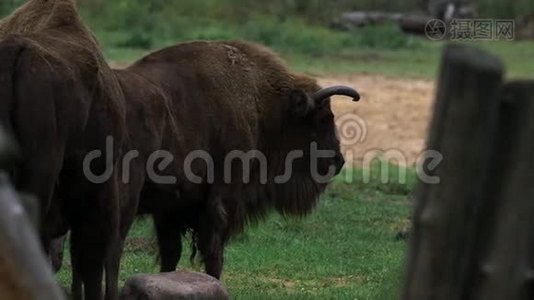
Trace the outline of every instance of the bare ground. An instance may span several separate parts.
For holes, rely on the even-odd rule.
[[[359,164],[363,162],[366,155],[375,156],[380,153],[374,150],[385,151],[394,155],[402,154],[403,159],[397,163],[412,165],[424,149],[427,129],[430,122],[432,108],[434,101],[435,87],[434,82],[416,79],[408,79],[390,78],[378,75],[344,75],[319,79],[319,83],[324,86],[343,84],[356,88],[362,94],[362,100],[358,103],[354,103],[341,98],[334,100],[332,105],[337,118],[344,153],[349,163]]]

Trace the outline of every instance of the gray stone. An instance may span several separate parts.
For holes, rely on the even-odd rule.
[[[229,299],[228,293],[221,283],[216,279],[208,275],[202,273],[181,271],[157,274],[140,274],[130,277],[127,281],[121,293],[121,300],[203,300],[220,299],[222,300]]]

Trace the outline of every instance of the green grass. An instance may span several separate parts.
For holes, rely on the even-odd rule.
[[[336,74],[379,74],[387,76],[434,79],[437,75],[444,43],[432,42],[427,39],[403,34],[396,25],[388,24],[367,27],[351,32],[341,32],[325,26],[326,22],[311,19],[306,14],[322,7],[326,5],[320,1],[306,1],[307,5],[293,1],[276,1],[270,4],[258,4],[253,1],[246,1],[237,6],[235,0],[180,1],[180,3],[168,4],[164,1],[121,0],[104,4],[100,1],[89,1],[81,4],[81,12],[90,28],[94,30],[104,49],[108,59],[123,65],[136,60],[152,50],[191,40],[214,40],[243,39],[267,45],[281,54],[295,70],[322,76]],[[507,65],[509,78],[534,78],[534,63],[529,63],[534,55],[534,42],[473,42],[472,44],[499,55]],[[491,7],[497,3],[493,0],[483,0],[484,7]],[[360,1],[364,8],[374,1]],[[298,13],[294,10],[301,6],[305,9]],[[289,5],[291,9],[284,9],[284,5]]]
[[[317,210],[310,217],[300,220],[286,219],[274,214],[265,222],[255,226],[231,243],[225,254],[225,268],[222,279],[234,299],[396,299],[402,281],[403,267],[407,243],[396,239],[397,232],[406,228],[411,215],[414,174],[410,171],[407,185],[397,183],[383,184],[378,181],[378,174],[374,172],[370,182],[364,182],[361,170],[355,170],[338,177],[323,197]],[[128,276],[137,273],[157,273],[151,221],[139,220],[131,233],[121,269],[121,285]],[[68,263],[58,275],[58,281],[66,288],[70,282]],[[183,257],[180,268],[201,270],[199,266],[189,264],[187,252]]]
[[[178,24],[168,17],[180,18],[189,17],[193,19],[244,20],[252,18],[259,13],[274,15],[282,19],[298,16],[316,23],[327,23],[338,17],[341,13],[352,10],[377,11],[383,11],[421,13],[426,9],[425,1],[417,0],[394,1],[388,0],[337,0],[333,3],[327,0],[276,0],[266,1],[242,0],[204,0],[200,1],[188,0],[176,1],[154,0],[119,0],[113,1],[91,0],[85,0],[77,2],[83,13],[108,25],[123,26],[142,25],[162,19],[173,25]],[[534,11],[534,2],[527,0],[504,1],[500,0],[474,0],[481,17],[486,18],[513,18]],[[27,0],[2,0],[0,4],[0,15],[5,14]]]
[[[362,47],[348,51],[342,51],[338,54],[331,54],[318,57],[311,57],[307,55],[282,52],[284,57],[288,60],[293,67],[300,71],[312,73],[320,76],[342,74],[379,74],[393,77],[435,79],[439,71],[443,49],[447,43],[427,41],[420,39],[418,47],[393,49]],[[472,42],[467,44],[488,51],[501,58],[506,66],[507,77],[512,79],[523,78],[534,79],[534,63],[531,63],[531,59],[534,55],[534,42],[514,42],[495,41],[491,42]]]
[[[165,38],[155,43],[154,49],[172,45],[191,39],[246,39],[269,45],[282,55],[295,70],[318,76],[322,76],[346,74],[376,74],[394,77],[412,78],[435,79],[438,73],[441,57],[445,42],[434,42],[418,37],[405,36],[400,38],[393,37],[401,34],[391,27],[370,29],[366,31],[351,34],[335,32],[324,29],[320,31],[315,31],[301,27],[280,37],[274,33],[287,29],[291,25],[284,25],[279,28],[266,30],[267,33],[252,33],[224,32],[218,29],[210,33],[209,27],[204,33],[191,33],[189,37]],[[534,78],[534,63],[529,63],[534,55],[534,42],[513,42],[495,41],[493,42],[471,42],[470,45],[481,48],[497,55],[505,62],[508,78]],[[119,46],[123,44],[128,35],[124,33],[97,32],[109,60],[122,64],[126,64],[140,58],[152,50],[148,49]],[[301,32],[308,32],[301,41],[294,39]],[[325,40],[325,36],[331,36]]]

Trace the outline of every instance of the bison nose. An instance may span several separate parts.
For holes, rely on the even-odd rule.
[[[340,173],[345,163],[345,161],[343,156],[341,153],[337,153],[335,157],[334,158],[334,162],[336,166],[336,175]]]

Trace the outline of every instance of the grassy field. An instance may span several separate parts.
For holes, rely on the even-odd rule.
[[[354,170],[339,176],[324,195],[316,212],[303,220],[288,219],[274,215],[233,241],[226,252],[223,280],[233,299],[396,299],[401,285],[407,241],[397,238],[397,233],[408,227],[413,203],[414,178],[413,173],[407,184],[379,182],[377,173],[371,182],[364,183],[360,170]],[[107,58],[116,65],[126,65],[155,49],[190,40],[246,39],[264,44],[277,50],[294,69],[317,76],[326,76],[344,74],[379,74],[393,77],[435,79],[437,73],[444,44],[401,34],[398,28],[389,25],[365,28],[354,32],[339,32],[325,26],[334,12],[325,12],[326,1],[274,1],[264,2],[235,0],[173,1],[118,0],[114,1],[87,0],[79,2],[82,7],[81,12],[103,46]],[[121,269],[121,285],[132,274],[157,272],[156,252],[151,221],[147,219],[136,222],[129,238]],[[507,66],[509,78],[534,78],[534,42],[484,42],[471,44],[494,53],[502,58]],[[527,0],[513,1],[515,5],[495,0],[479,0],[483,17],[511,17],[528,10],[534,2]],[[403,2],[360,0],[356,1],[342,0],[343,9],[414,9],[419,1],[410,0],[411,6]],[[67,256],[64,267],[58,275],[59,282],[66,288],[70,285],[70,263]],[[7,14],[24,0],[12,0],[0,2],[0,14]],[[200,265],[188,262],[189,253],[184,253],[180,268],[201,270]],[[293,11],[286,8],[287,3],[294,3]],[[302,3],[309,3],[308,8],[302,12]],[[343,180],[346,174],[353,180]]]
[[[336,52],[334,47],[326,53],[312,54],[281,47],[274,47],[295,70],[308,73],[317,76],[324,76],[344,74],[378,74],[395,77],[432,79],[436,78],[443,49],[446,43],[429,41],[418,37],[408,37],[414,42],[407,42],[413,46],[404,46],[397,48],[381,45],[372,46],[366,45],[343,48]],[[529,63],[534,55],[534,42],[523,41],[516,42],[493,41],[495,42],[472,42],[467,44],[484,49],[500,57],[506,65],[508,78],[512,79],[519,78],[534,78],[534,63]],[[110,45],[104,48],[108,59],[120,65],[126,65],[151,51],[135,48],[123,48]],[[171,42],[161,43],[161,47],[172,45],[182,40]],[[380,42],[365,41],[373,45]]]
[[[297,17],[280,20],[271,15],[262,14],[239,21],[226,19],[215,20],[208,18],[178,15],[169,22],[162,22],[155,18],[152,22],[126,21],[121,22],[133,22],[130,27],[119,26],[103,27],[88,16],[88,21],[101,42],[109,60],[124,65],[141,57],[152,49],[157,49],[190,40],[217,40],[242,39],[267,45],[282,55],[294,69],[320,76],[326,76],[334,74],[378,74],[397,77],[406,77],[434,79],[438,71],[440,59],[445,42],[434,42],[422,37],[404,34],[396,25],[388,24],[366,27],[350,32],[338,31],[318,23],[311,23],[305,18]],[[471,45],[485,49],[501,57],[506,64],[509,78],[534,78],[534,64],[528,63],[534,55],[534,42],[520,41],[513,42],[499,41],[485,41],[483,42],[470,42]]]
[[[391,172],[392,183],[384,184],[379,181],[378,172],[373,172],[373,181],[365,183],[359,170],[339,176],[323,197],[316,212],[309,217],[301,220],[289,219],[274,215],[265,222],[255,226],[233,241],[226,251],[223,281],[234,299],[394,299],[402,282],[403,266],[407,242],[397,239],[397,233],[407,227],[413,201],[411,191],[414,185],[413,174],[407,184],[398,183],[394,168]],[[157,267],[152,225],[150,220],[139,220],[129,238],[121,270],[121,284],[132,274],[157,272]],[[69,263],[66,259],[66,265],[58,275],[59,282],[67,289],[70,282]],[[183,257],[180,268],[202,270],[198,264],[190,264],[187,252]]]
[[[413,175],[408,184],[391,183],[384,184],[375,179],[369,183],[363,183],[359,169],[349,173],[353,182],[348,182],[340,176],[324,196],[316,212],[308,218],[300,220],[288,219],[274,215],[263,223],[255,226],[231,243],[226,252],[223,280],[233,299],[397,299],[402,281],[407,241],[397,239],[397,233],[408,227],[413,201],[412,192],[414,185]],[[437,73],[444,43],[436,43],[413,37],[403,37],[401,42],[386,43],[380,39],[389,35],[388,30],[378,29],[381,34],[363,33],[357,40],[363,45],[329,49],[325,48],[315,53],[300,49],[292,51],[290,46],[273,46],[295,69],[318,76],[353,73],[434,79]],[[121,283],[132,274],[157,272],[156,252],[151,221],[146,219],[137,221],[129,239],[121,270]],[[534,64],[525,63],[534,55],[534,44],[526,42],[487,42],[473,44],[500,56],[507,66],[509,78],[534,78]],[[105,33],[99,36],[103,42],[108,59],[120,65],[126,64],[149,52],[145,49],[116,46],[121,34]],[[57,278],[65,288],[70,284],[69,262]],[[200,264],[191,264],[188,260],[188,253],[184,253],[180,268],[201,270]],[[182,40],[167,41],[156,44],[162,47]]]

